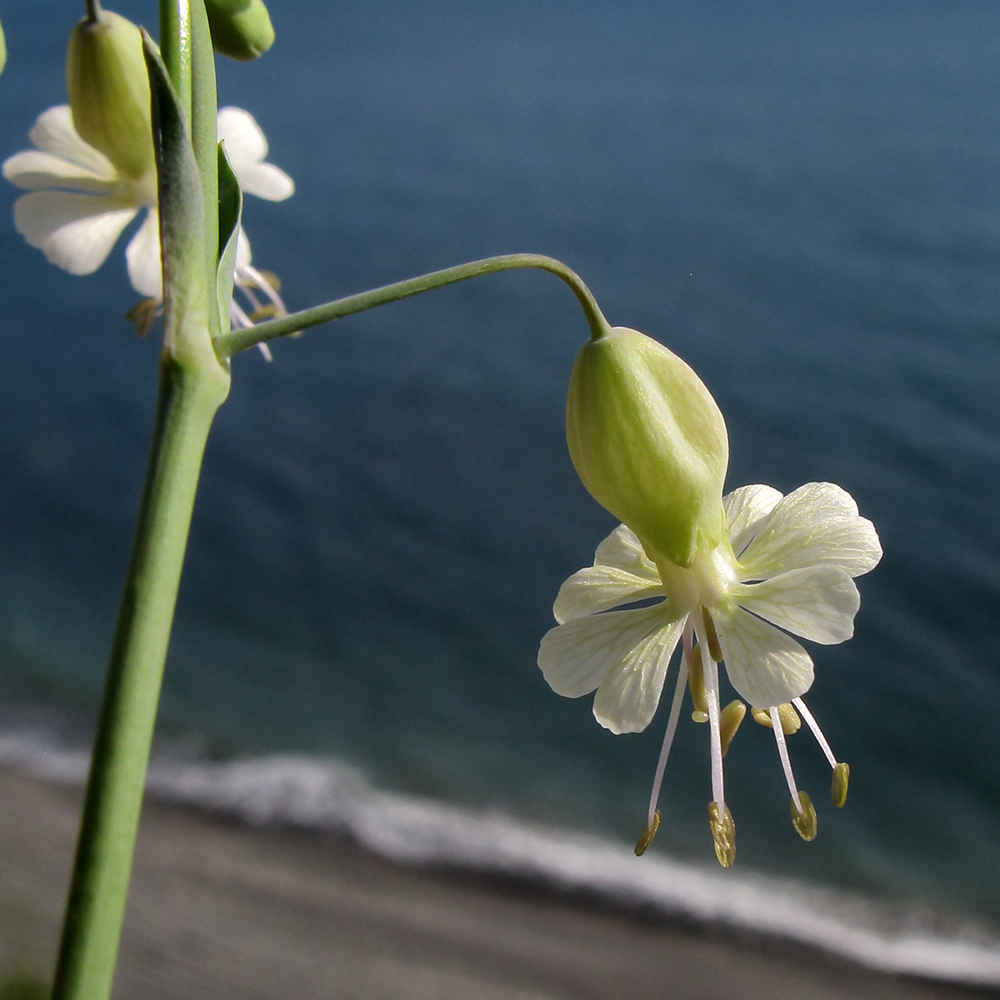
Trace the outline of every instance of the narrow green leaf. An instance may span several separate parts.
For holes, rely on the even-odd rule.
[[[2,24],[0,24],[0,74],[3,71],[7,58],[6,46],[4,33],[2,28]]]
[[[243,199],[238,180],[229,162],[224,145],[220,142],[218,155],[220,252],[217,274],[217,299],[221,332],[229,332],[229,308],[233,292],[237,247],[241,221]]]

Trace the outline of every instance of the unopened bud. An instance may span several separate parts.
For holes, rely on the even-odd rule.
[[[660,813],[658,810],[653,813],[652,823],[643,830],[638,839],[634,849],[635,856],[640,856],[644,853],[652,841],[660,825]]]
[[[654,562],[658,557],[682,567],[692,564],[700,539],[708,549],[723,542],[722,488],[728,461],[728,440],[724,419],[708,390],[688,365],[656,341],[628,328],[615,328],[583,345],[572,371],[567,404],[567,440],[572,461],[582,481],[597,501],[636,533]]]
[[[239,61],[251,61],[267,51],[274,42],[275,34],[264,0],[205,0],[213,46],[217,52]]]
[[[739,728],[746,714],[746,705],[737,699],[727,705],[720,714],[720,726],[721,748],[722,755],[725,756],[731,741]]]
[[[708,813],[711,833],[713,837],[716,856],[721,866],[725,868],[731,867],[735,859],[735,828],[731,813],[727,806],[723,806],[720,814],[719,803],[714,801],[709,804]]]
[[[831,795],[834,806],[840,808],[845,804],[848,791],[850,768],[848,764],[844,762],[838,762],[833,769],[831,788]]]
[[[111,11],[99,10],[95,20],[84,18],[74,27],[68,47],[66,70],[68,95],[75,129],[82,139],[105,155],[123,175],[135,179],[142,178],[153,166],[154,156],[152,140],[149,87],[140,30],[125,18]]]
[[[781,722],[782,730],[785,735],[791,735],[797,732],[801,726],[801,719],[793,706],[789,703],[783,703],[777,707],[779,718]],[[755,707],[751,711],[754,721],[767,728],[773,728],[769,710]]]
[[[798,803],[792,798],[791,803],[791,816],[793,825],[804,841],[812,841],[817,836],[817,816],[815,810],[807,793],[800,790],[798,794]]]

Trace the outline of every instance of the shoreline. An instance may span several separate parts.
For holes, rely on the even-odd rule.
[[[224,815],[153,800],[144,809],[114,1000],[177,1000],[194,996],[215,1000],[389,1000],[606,1000],[668,996],[673,1000],[952,1000],[997,996],[996,990],[880,973],[800,945],[719,927],[621,909],[583,894],[548,890],[513,877],[471,873],[437,867],[408,867],[375,856],[336,834],[272,826],[254,826]],[[80,788],[53,783],[4,765],[0,776],[0,978],[19,971],[47,977],[52,965],[76,828]]]

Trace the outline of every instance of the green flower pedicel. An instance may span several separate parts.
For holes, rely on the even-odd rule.
[[[611,331],[617,341],[611,359],[577,361],[569,391],[568,434],[573,461],[590,493],[623,521],[598,547],[594,564],[573,574],[561,587],[553,609],[558,624],[542,640],[537,661],[549,685],[562,696],[577,697],[596,691],[593,710],[598,722],[615,733],[644,731],[657,709],[673,653],[681,645],[680,665],[645,828],[636,846],[644,852],[660,823],[655,804],[686,689],[691,689],[695,721],[709,723],[713,783],[709,819],[719,861],[728,868],[735,858],[735,825],[725,801],[722,759],[746,709],[739,699],[721,708],[720,663],[733,688],[772,729],[791,798],[793,825],[805,840],[816,836],[815,810],[793,775],[785,737],[805,719],[833,769],[831,794],[838,807],[846,800],[848,767],[837,760],[802,698],[813,682],[813,660],[792,634],[825,645],[849,639],[860,600],[853,578],[872,570],[882,555],[877,533],[845,491],[830,483],[809,483],[786,496],[767,486],[753,484],[721,497],[727,454],[725,426],[711,396],[689,367],[659,345],[634,331]],[[596,355],[600,337],[583,349]]]

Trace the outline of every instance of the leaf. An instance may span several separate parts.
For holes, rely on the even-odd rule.
[[[216,282],[217,302],[221,332],[229,332],[229,308],[232,297],[243,201],[240,185],[228,159],[224,145],[220,142],[218,158],[219,194],[219,220],[220,250]]]
[[[195,158],[186,119],[154,42],[144,33],[143,40],[151,91],[154,147],[156,151],[163,268],[165,348],[179,358],[185,354],[203,355],[206,349],[214,356],[209,325],[209,295],[204,253],[205,225],[201,179]]]

